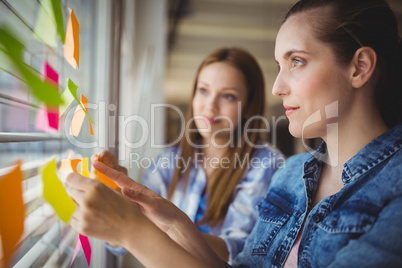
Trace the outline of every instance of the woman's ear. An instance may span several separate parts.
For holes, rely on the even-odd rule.
[[[370,79],[373,75],[374,70],[376,66],[377,59],[377,55],[375,51],[370,47],[361,47],[356,51],[351,63],[352,70],[351,75],[351,80],[353,88],[359,88],[366,84]]]

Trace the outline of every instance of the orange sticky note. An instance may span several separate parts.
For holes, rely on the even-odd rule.
[[[107,177],[103,174],[97,171],[96,174],[98,177],[99,181],[100,181],[105,184],[105,185],[114,189],[117,190],[119,187],[116,183]]]
[[[14,169],[6,175],[0,178],[0,228],[3,254],[4,266],[8,267],[20,238],[24,230],[24,222],[25,212],[22,194],[22,186],[21,184],[23,176],[21,170],[21,162],[19,161]]]
[[[80,159],[72,159],[71,162],[71,166],[74,172],[78,174],[80,173],[78,171],[77,168],[78,163],[82,160]]]
[[[82,94],[81,95],[81,101],[88,115],[87,101],[87,98]],[[94,134],[93,130],[92,125],[89,117],[88,119],[90,130],[90,135],[94,135]]]
[[[67,27],[65,40],[64,51],[64,56],[67,61],[74,68],[78,67],[79,69],[79,24],[74,12],[74,8],[70,12],[70,18]]]
[[[43,166],[40,170],[41,175],[42,173],[43,187],[43,196],[46,201],[52,206],[58,216],[62,220],[63,220],[67,225],[69,221],[76,208],[75,203],[67,193],[63,185],[57,176],[56,171],[56,163],[55,158],[48,163]]]
[[[105,184],[105,185],[114,189],[117,190],[119,187],[116,183],[100,172],[99,173],[96,169],[95,172],[95,173],[99,180],[100,181]],[[99,161],[99,156],[98,156],[96,161]]]

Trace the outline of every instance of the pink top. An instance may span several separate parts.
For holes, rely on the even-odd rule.
[[[298,249],[300,244],[301,236],[303,229],[303,227],[299,232],[299,233],[293,245],[285,262],[283,267],[286,268],[295,268],[297,267],[298,257]]]

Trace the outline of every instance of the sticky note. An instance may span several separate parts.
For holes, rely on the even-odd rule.
[[[56,165],[55,158],[48,163],[43,166],[40,170],[42,175],[43,185],[43,194],[44,198],[54,209],[59,218],[67,224],[76,208],[74,201],[70,198],[62,184],[57,176],[56,171]]]
[[[78,86],[77,87],[71,79],[68,79],[68,88],[76,101],[81,107],[84,111],[91,122],[94,123],[94,122],[89,115],[87,111],[84,107],[81,102],[78,98],[77,96],[77,92]]]
[[[51,0],[41,0],[37,18],[36,23],[34,30],[34,36],[39,40],[43,42],[47,45],[52,47],[56,47],[57,45],[56,37],[57,31],[56,23],[55,19]]]
[[[79,234],[79,238],[76,244],[76,245],[72,259],[70,263],[70,268],[74,261],[78,252],[79,252],[80,247],[82,246],[83,250],[88,266],[88,267],[90,266],[91,254],[92,252],[88,237],[87,237],[83,235]]]
[[[8,174],[0,178],[0,228],[2,244],[2,253],[5,267],[8,267],[15,251],[20,238],[24,230],[24,222],[25,212],[22,194],[22,186],[21,184],[23,177],[21,170],[21,162],[17,162],[17,166]]]
[[[79,234],[80,241],[87,261],[88,267],[90,266],[91,254],[92,252],[91,247],[89,242],[88,237],[87,237],[83,235]]]
[[[87,115],[89,115],[87,105],[88,107],[87,103],[87,99],[82,93],[81,95],[81,101],[85,109]],[[88,121],[90,129],[90,135],[94,135],[94,133],[91,122],[89,117],[88,116]]]
[[[79,24],[77,19],[74,13],[74,9],[73,8],[70,12],[70,18],[67,27],[64,48],[64,56],[68,63],[74,68],[79,67]]]
[[[68,173],[73,171],[71,164],[71,160],[69,159],[62,159],[61,162],[59,169],[59,173]]]
[[[52,0],[52,7],[53,15],[55,19],[56,26],[60,39],[63,44],[65,43],[65,39],[64,22],[63,16],[61,2],[63,1],[57,0]]]
[[[98,180],[105,184],[105,185],[114,189],[117,190],[119,187],[116,183],[100,172],[96,170],[95,171],[95,175],[97,176]],[[96,161],[99,161],[99,156],[98,154]]]
[[[71,166],[74,172],[78,174],[80,174],[77,169],[78,163],[81,162],[81,159],[72,159],[71,162]]]
[[[78,238],[74,252],[72,259],[70,263],[70,268],[75,259],[81,247],[81,243],[79,238]]]
[[[63,104],[59,106],[59,117],[61,117],[66,111],[70,105],[74,100],[74,98],[71,93],[70,90],[66,89],[61,96],[62,99],[64,103]]]
[[[32,68],[27,65],[22,61],[23,55],[24,46],[21,42],[16,39],[14,35],[3,27],[0,27],[0,42],[2,46],[5,53],[13,64],[16,69],[20,74],[22,79],[26,82],[33,95],[40,101],[44,102],[46,104],[57,106],[63,102],[60,95],[53,85],[47,82],[42,80],[35,72]]]
[[[88,158],[83,158],[82,160],[81,171],[81,175],[86,176],[84,177],[89,177],[90,173],[89,175],[88,162]]]
[[[49,120],[47,107],[44,107],[46,106],[42,104],[37,111],[35,123],[35,128],[36,130],[45,132],[50,133],[57,133],[58,131],[56,129],[49,126]]]
[[[105,185],[114,189],[117,190],[119,187],[116,183],[103,174],[97,171],[96,174],[99,180],[100,181],[105,184]]]
[[[58,80],[59,76],[57,72],[51,67],[47,61],[45,61],[44,64],[44,79],[49,83],[54,85],[54,89],[58,92]],[[54,129],[58,130],[59,124],[59,110],[58,106],[52,106],[48,105],[47,108],[47,114],[49,126],[50,127]]]
[[[77,136],[78,136],[81,130],[83,123],[85,119],[85,113],[82,107],[83,106],[78,105],[76,108],[76,109],[72,118],[72,120],[70,126],[70,135]]]

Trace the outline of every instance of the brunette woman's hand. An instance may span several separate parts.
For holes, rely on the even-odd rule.
[[[94,168],[112,180],[122,189],[121,193],[139,205],[142,212],[156,225],[163,231],[168,233],[171,228],[175,227],[175,222],[181,222],[190,221],[186,214],[169,201],[163,198],[143,185],[136,182],[122,173],[111,168],[102,163],[95,161],[93,164]]]
[[[92,155],[91,160],[93,164],[96,161],[100,162],[116,170],[117,171],[121,172],[125,175],[127,176],[128,174],[127,168],[124,167],[118,164],[118,162],[116,158],[110,151],[105,150],[103,151],[97,155]]]
[[[138,211],[125,204],[122,208],[114,207],[110,209],[130,211],[136,211],[130,214],[126,220],[129,225],[132,220],[131,216],[136,214],[135,231],[134,236],[145,234],[147,241],[150,241],[150,254],[154,257],[153,253],[158,246],[163,246],[162,239],[169,245],[161,250],[166,253],[163,261],[164,265],[169,266],[166,260],[171,259],[172,263],[178,262],[184,267],[195,267],[202,263],[201,267],[225,267],[224,262],[218,257],[197,228],[186,214],[169,201],[163,198],[146,187],[132,180],[124,174],[113,169],[99,162],[95,161],[93,164],[94,168],[115,182],[120,187],[125,198],[131,198],[130,202],[135,205],[137,209],[141,210],[142,216],[148,220],[150,229],[145,227],[138,219],[139,217],[143,221],[138,215]],[[132,252],[147,251],[141,243],[140,249],[134,249],[139,243],[135,243],[130,247]],[[117,212],[109,212],[110,215],[115,214],[114,216],[123,220],[124,216]],[[130,246],[131,237],[126,239],[125,244],[119,243],[127,248],[126,245]],[[175,248],[179,250],[184,250],[186,252],[177,256]],[[186,258],[192,259],[193,256],[198,260],[196,264]],[[162,238],[158,233],[159,230],[166,232]],[[137,232],[137,227],[144,231]],[[153,240],[154,235],[160,237]],[[112,229],[119,227],[115,224]],[[120,238],[120,241],[124,241],[124,238]],[[100,190],[105,191],[102,186]],[[153,227],[157,229],[150,231]],[[172,267],[178,267],[173,264]]]
[[[136,234],[132,230],[140,231],[143,226],[148,224],[152,224],[141,212],[137,204],[118,192],[104,185],[102,182],[88,178],[76,173],[70,173],[65,181],[70,187],[69,191],[70,195],[76,203],[77,207],[70,221],[71,228],[82,234],[104,240],[114,244],[125,245],[127,234],[129,231],[135,238]]]

